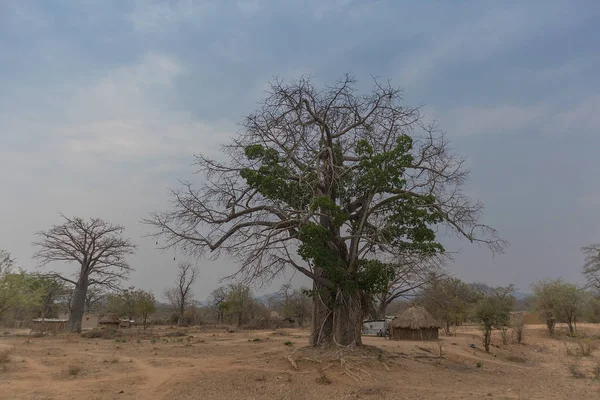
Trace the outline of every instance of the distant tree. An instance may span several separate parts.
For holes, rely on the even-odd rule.
[[[545,320],[549,333],[553,335],[556,322],[563,322],[567,323],[570,334],[574,335],[576,328],[577,319],[584,309],[588,296],[582,288],[577,287],[577,285],[566,283],[559,279],[554,280],[543,280],[535,283],[531,286],[535,296],[535,309]]]
[[[562,282],[559,278],[558,280],[544,280],[533,283],[531,287],[534,293],[534,309],[545,321],[549,334],[553,335],[558,316],[560,299],[559,298],[560,291],[559,287]]]
[[[84,312],[92,312],[97,311],[101,308],[101,304],[106,300],[107,293],[106,289],[102,286],[90,286],[86,294],[85,303],[85,307]]]
[[[143,329],[146,329],[148,318],[150,314],[156,312],[156,301],[154,296],[152,293],[141,290],[137,290],[134,295],[135,301],[135,311],[136,315],[142,320]]]
[[[164,294],[165,298],[178,313],[179,317],[179,325],[184,325],[184,316],[186,309],[194,304],[193,299],[194,294],[192,287],[199,275],[199,271],[198,267],[189,262],[183,262],[178,265],[177,277],[174,282],[175,286],[170,288],[165,289]]]
[[[574,337],[577,327],[577,320],[580,316],[588,298],[587,293],[581,288],[574,284],[564,283],[561,287],[561,292],[559,296],[560,300],[558,307],[560,319],[568,325],[570,335]]]
[[[596,290],[600,292],[600,244],[594,244],[582,247],[581,249],[585,256],[585,261],[583,269],[583,273],[587,280],[589,285]]]
[[[385,318],[387,308],[393,302],[401,298],[407,298],[414,297],[418,292],[421,289],[431,282],[441,279],[445,274],[442,267],[444,259],[441,255],[433,256],[427,255],[423,256],[404,257],[402,262],[395,268],[390,271],[389,279],[381,285],[382,290],[374,294],[373,299],[373,307],[367,310],[373,319],[381,319]]]
[[[241,326],[245,319],[251,312],[254,301],[250,287],[241,283],[239,284],[232,284],[229,286],[227,296],[224,302],[220,306],[225,315],[233,316],[237,322],[237,326]]]
[[[53,272],[54,276],[74,286],[74,289],[68,326],[68,330],[72,332],[80,332],[88,287],[96,285],[101,285],[117,290],[121,281],[126,278],[132,269],[125,260],[127,256],[133,254],[136,246],[122,236],[123,226],[113,224],[94,218],[87,221],[80,218],[69,218],[63,215],[64,223],[60,225],[55,225],[46,231],[41,231],[37,233],[39,240],[33,243],[38,249],[34,255],[41,265],[46,265],[53,262],[72,262],[78,264],[78,270],[74,278]]]
[[[129,288],[115,292],[106,295],[106,309],[109,313],[113,313],[120,317],[125,317],[129,319],[135,318],[136,307],[135,288],[130,286]]]
[[[446,335],[451,335],[453,331],[458,326],[465,320],[469,312],[473,306],[479,299],[482,296],[468,284],[457,278],[446,278],[434,280],[425,286],[418,297],[418,302],[422,304],[442,325]]]
[[[4,250],[0,250],[0,318],[12,308],[15,300],[15,296],[14,294],[16,290],[15,282],[13,276],[13,271],[14,261],[11,256],[10,253]]]
[[[284,284],[281,288],[277,295],[278,298],[281,305],[281,310],[283,317],[295,320],[301,328],[304,324],[304,322],[309,316],[311,311],[312,301],[307,295],[308,290],[304,288],[299,290],[294,288],[289,284]]]
[[[223,311],[221,305],[225,302],[227,295],[227,287],[221,286],[213,291],[210,295],[208,299],[210,306],[217,314],[217,323],[223,323]]]
[[[12,269],[14,266],[15,262],[11,255],[8,251],[2,250],[0,248],[0,274],[9,273]]]
[[[515,290],[512,286],[496,288],[492,294],[484,297],[478,302],[475,311],[475,316],[481,325],[483,332],[483,346],[488,353],[491,342],[491,334],[493,329],[502,329],[508,326],[510,322],[510,313],[514,300],[512,293]]]

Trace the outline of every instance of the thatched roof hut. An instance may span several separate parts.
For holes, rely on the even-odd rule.
[[[100,319],[98,323],[99,325],[104,326],[118,327],[120,323],[120,319],[114,314],[107,314],[100,318]]]
[[[435,340],[439,338],[438,334],[439,324],[423,307],[417,306],[411,306],[400,316],[389,323],[389,334],[391,339],[398,340]]]

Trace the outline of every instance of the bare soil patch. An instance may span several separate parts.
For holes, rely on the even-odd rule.
[[[559,331],[556,338],[548,337],[543,326],[527,326],[525,344],[502,345],[498,334],[489,355],[481,349],[481,334],[475,327],[462,327],[456,337],[443,337],[437,342],[393,341],[375,337],[364,337],[365,347],[354,349],[333,348],[315,349],[306,347],[309,332],[299,329],[235,331],[225,328],[155,329],[147,332],[124,329],[117,335],[95,335],[91,338],[67,334],[28,339],[26,332],[11,332],[0,336],[0,399],[277,399],[495,399],[600,398],[600,350],[593,343],[589,355],[582,356],[565,349],[579,347],[577,340],[566,337]],[[600,341],[600,326],[580,324],[579,329],[586,337],[586,343]]]

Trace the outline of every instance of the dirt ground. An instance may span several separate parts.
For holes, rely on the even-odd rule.
[[[476,328],[461,328],[456,337],[441,337],[438,342],[393,341],[375,337],[364,337],[365,348],[354,350],[306,348],[308,331],[297,329],[229,332],[226,328],[155,329],[151,331],[124,330],[123,339],[90,339],[68,334],[28,339],[27,332],[4,331],[0,339],[0,399],[245,399],[502,399],[600,399],[600,381],[593,376],[600,375],[600,350],[595,348],[589,356],[577,355],[580,350],[578,342],[560,333],[557,338],[548,338],[543,326],[527,326],[525,343],[504,345],[498,335],[489,355],[481,350],[481,335]],[[592,339],[579,340],[582,345],[600,343],[600,326],[582,325],[578,329]]]

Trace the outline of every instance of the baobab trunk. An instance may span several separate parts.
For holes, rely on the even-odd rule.
[[[362,295],[356,290],[346,292],[338,291],[335,302],[333,328],[333,335],[334,341],[337,345],[348,346],[362,346],[362,320],[363,314]]]
[[[311,328],[310,345],[316,347],[329,345],[333,343],[333,311],[334,307],[333,300],[334,300],[333,295],[329,289],[315,282],[313,284],[313,289],[315,293],[312,298],[313,302]]]
[[[77,284],[74,291],[69,318],[67,329],[71,332],[81,332],[81,328],[83,316],[85,308],[85,302],[88,285],[87,278],[81,278]]]
[[[387,301],[384,300],[379,303],[377,308],[376,317],[378,319],[385,319],[387,308]]]

